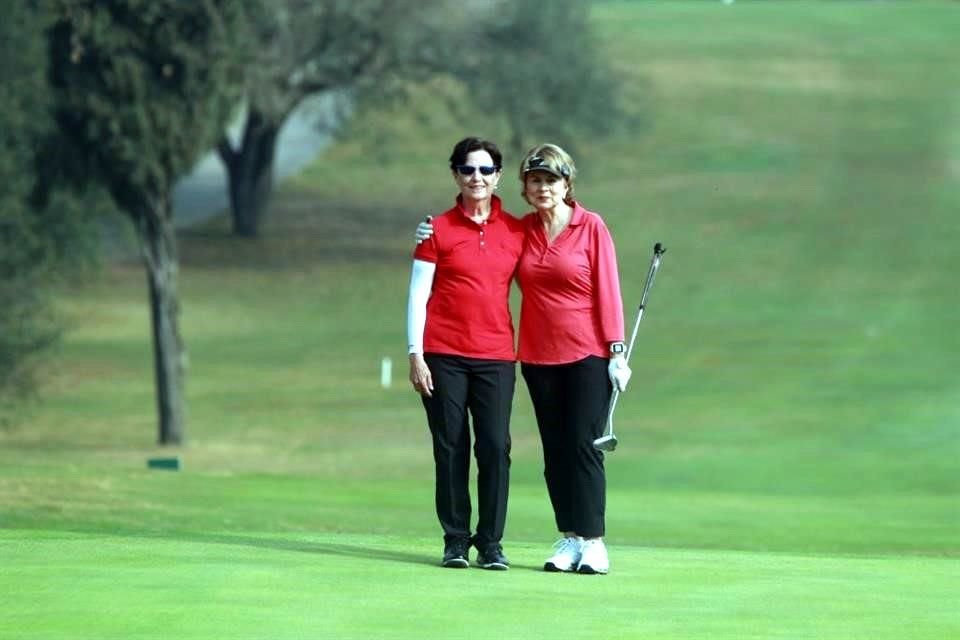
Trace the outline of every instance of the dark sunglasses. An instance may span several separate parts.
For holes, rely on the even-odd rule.
[[[482,166],[460,165],[456,165],[456,170],[460,175],[467,176],[472,176],[478,169],[482,175],[487,176],[494,174],[497,170],[497,166]]]

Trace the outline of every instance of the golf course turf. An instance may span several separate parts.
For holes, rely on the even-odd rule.
[[[453,142],[470,132],[506,141],[506,128],[484,108],[467,127],[437,105],[434,92],[459,89],[428,84],[410,102],[360,114],[336,145],[278,191],[261,239],[238,241],[223,217],[180,234],[182,329],[189,355],[186,445],[158,448],[144,271],[133,259],[109,262],[97,278],[65,289],[56,303],[67,326],[63,343],[45,367],[40,397],[0,438],[0,638],[581,638],[946,639],[960,636],[960,376],[956,273],[960,272],[960,5],[951,2],[600,2],[592,16],[620,75],[631,120],[614,136],[557,142],[576,147],[579,199],[605,217],[616,242],[627,317],[633,318],[654,241],[668,246],[637,340],[632,380],[617,409],[618,449],[607,457],[609,576],[551,575],[540,570],[555,537],[532,410],[521,381],[514,402],[511,492],[504,549],[513,566],[506,572],[441,570],[442,540],[433,509],[433,463],[423,410],[405,380],[405,306],[414,225],[421,216],[443,210],[455,193],[444,160]],[[507,150],[501,192],[508,210],[525,212],[513,174],[519,155]],[[180,471],[147,469],[147,459],[179,455]],[[380,362],[394,360],[393,384],[380,388]]]

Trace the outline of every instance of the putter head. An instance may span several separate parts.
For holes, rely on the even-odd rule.
[[[606,452],[610,452],[615,451],[618,441],[615,435],[611,434],[596,439],[592,442],[595,449]]]

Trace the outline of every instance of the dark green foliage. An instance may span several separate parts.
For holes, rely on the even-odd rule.
[[[2,121],[0,128],[0,420],[33,384],[29,369],[36,355],[55,338],[56,332],[43,284],[52,265],[52,252],[37,218],[29,208],[28,197],[33,187],[32,168],[33,147],[47,123],[44,117],[47,95],[43,75],[42,23],[39,14],[19,1],[8,6],[0,26],[0,115]]]
[[[178,256],[172,218],[171,193],[175,180],[188,171],[220,134],[240,92],[232,39],[240,11],[240,0],[56,0],[57,17],[49,33],[50,76],[57,130],[42,164],[48,185],[63,176],[76,185],[100,184],[135,224],[147,277],[153,333],[154,367],[159,418],[159,443],[180,444],[184,432],[183,380],[186,357],[179,331]]]
[[[492,136],[514,156],[538,142],[553,141],[576,153],[578,144],[620,132],[635,132],[646,112],[635,103],[626,108],[621,61],[609,59],[604,44],[599,41],[590,18],[593,3],[586,0],[552,0],[548,2],[515,2],[508,0],[494,0],[476,3],[448,2],[438,5],[434,22],[425,24],[426,42],[408,52],[418,69],[399,81],[392,77],[376,86],[363,85],[356,95],[355,114],[368,113],[361,130],[346,126],[340,137],[369,140],[373,150],[383,146],[383,141],[403,134],[404,127],[393,122],[397,116],[424,121],[437,116],[432,106],[442,103],[463,130]],[[427,100],[427,111],[418,111],[417,100]],[[643,93],[634,85],[629,95]],[[632,74],[631,80],[636,86],[637,74]]]
[[[121,209],[137,219],[144,215],[144,208],[158,205],[145,199],[167,198],[172,181],[187,171],[202,152],[210,148],[234,102],[235,94],[222,90],[235,70],[230,59],[230,16],[237,11],[235,2],[210,0],[191,2],[172,0],[60,0],[60,16],[50,33],[51,83],[57,94],[56,116],[60,135],[71,143],[68,173],[83,180],[92,178],[105,184]]]
[[[0,86],[0,192],[0,422],[9,421],[25,396],[34,391],[34,370],[40,356],[59,336],[59,325],[50,305],[51,287],[89,273],[95,264],[98,247],[97,229],[89,222],[110,212],[103,195],[94,188],[78,194],[39,187],[36,179],[38,164],[45,164],[37,156],[37,150],[50,135],[54,125],[50,116],[50,93],[45,79],[46,57],[44,32],[51,18],[47,4],[20,2],[11,4],[0,26],[0,74],[5,80]],[[62,151],[54,145],[50,147],[56,154]]]
[[[548,2],[515,2],[504,0],[493,3],[477,29],[462,40],[461,51],[452,59],[460,63],[455,73],[466,86],[472,101],[487,105],[503,114],[510,131],[510,146],[518,153],[535,143],[546,140],[557,142],[572,150],[580,134],[608,134],[625,119],[618,103],[618,81],[609,61],[604,58],[589,21],[590,3],[579,0],[552,0]]]

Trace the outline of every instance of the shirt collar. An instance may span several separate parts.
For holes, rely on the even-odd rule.
[[[490,213],[486,221],[489,223],[497,219],[502,211],[502,201],[498,196],[494,195],[491,198],[491,208]],[[462,194],[458,194],[456,201],[456,208],[465,219],[470,220],[470,218],[463,206],[463,198]]]
[[[573,200],[573,210],[568,226],[577,226],[585,223],[587,210],[582,207],[579,202]],[[536,227],[541,225],[539,215],[535,209],[527,219],[529,220],[528,224],[532,227]]]
[[[585,222],[585,209],[581,206],[579,202],[573,200],[573,211],[568,225],[573,226],[577,226]]]

